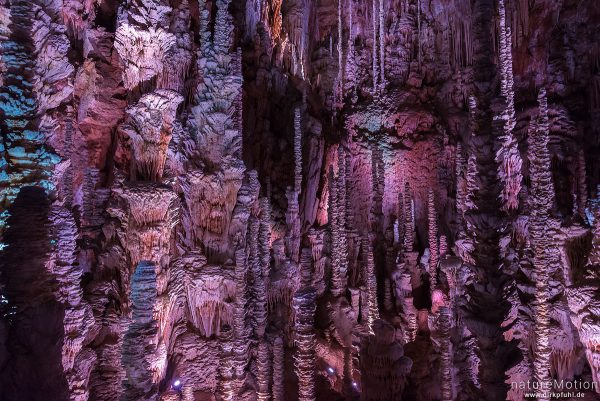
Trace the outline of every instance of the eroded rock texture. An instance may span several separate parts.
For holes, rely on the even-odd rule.
[[[600,400],[600,44],[600,2],[591,0],[0,0],[0,401],[335,401],[452,401],[549,400],[562,390],[562,400]]]

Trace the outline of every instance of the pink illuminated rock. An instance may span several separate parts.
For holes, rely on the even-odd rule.
[[[88,0],[84,1],[0,0],[0,400],[103,401],[358,401],[525,401],[530,392],[512,383],[561,380],[600,384],[600,199],[589,191],[600,186],[597,161],[600,120],[600,12],[596,1],[510,0],[246,0]],[[581,400],[597,400],[599,392],[587,387]]]

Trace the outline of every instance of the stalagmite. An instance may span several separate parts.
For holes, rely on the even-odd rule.
[[[453,401],[452,364],[453,364],[452,357],[453,357],[451,339],[450,341],[451,318],[451,311],[448,307],[444,306],[439,309],[438,325],[438,329],[440,337],[440,346],[441,360],[440,367],[442,382],[441,386],[442,394],[441,401]]]
[[[302,122],[301,111],[299,107],[296,107],[294,114],[294,191],[299,195],[301,190],[302,180],[302,166],[303,162],[302,155]]]
[[[503,133],[501,139],[501,146],[496,155],[496,160],[499,166],[499,170],[498,174],[503,185],[501,195],[503,206],[506,210],[514,210],[518,208],[519,198],[519,193],[521,189],[522,174],[521,169],[522,165],[522,161],[513,132],[516,122],[514,99],[514,87],[511,32],[509,27],[507,27],[506,14],[504,0],[499,0],[500,27],[500,56],[501,94],[505,101],[503,113],[498,117],[503,123]]]
[[[534,255],[533,262],[535,274],[535,299],[534,312],[535,328],[534,377],[539,382],[546,382],[550,380],[550,357],[551,349],[549,345],[550,318],[549,301],[549,273],[552,263],[552,256],[548,248],[552,246],[552,240],[553,230],[557,228],[552,225],[553,219],[551,212],[553,205],[554,189],[550,166],[550,157],[548,147],[549,138],[548,109],[545,89],[541,89],[538,96],[539,116],[535,126],[530,133],[529,144],[529,155],[531,182],[531,215],[529,226]],[[537,399],[545,400],[549,399],[548,394]]]
[[[373,322],[377,319],[379,319],[378,300],[377,293],[377,281],[375,271],[374,272],[375,265],[372,247],[372,239],[365,237],[362,239],[363,263],[365,268],[365,272],[367,292],[367,299],[368,311],[366,324],[369,332],[373,333]]]
[[[360,369],[362,373],[362,383],[361,400],[365,401],[388,400],[400,400],[406,383],[406,376],[410,373],[413,363],[410,358],[406,357],[402,346],[395,338],[394,327],[382,320],[378,319],[374,323],[374,333],[363,339],[361,347]]]
[[[269,400],[271,395],[269,390],[271,371],[271,358],[269,346],[265,338],[259,341],[257,356],[257,383],[258,387],[257,392],[257,401],[265,401]]]
[[[85,339],[94,322],[90,305],[83,298],[83,292],[80,287],[82,272],[81,268],[76,265],[75,255],[76,249],[76,226],[73,216],[63,207],[55,206],[52,217],[57,235],[56,252],[56,257],[53,261],[55,273],[59,284],[58,299],[65,304],[63,323],[65,336],[62,348],[62,366],[66,374],[70,393],[70,400],[77,401],[87,399],[89,391],[84,384],[89,378],[89,369],[85,369],[85,364],[90,362],[85,355],[92,352],[83,347]]]
[[[539,116],[536,126],[532,131],[529,138],[530,156],[532,217],[529,223],[529,228],[533,244],[534,256],[533,263],[536,275],[535,296],[535,312],[536,342],[534,368],[535,379],[539,382],[545,382],[550,380],[550,350],[548,342],[549,321],[548,272],[551,262],[547,247],[551,246],[550,239],[552,227],[547,225],[551,220],[550,213],[553,205],[554,189],[550,168],[550,156],[548,150],[549,131],[548,122],[548,108],[545,89],[541,89],[538,97],[539,109]],[[546,395],[539,399],[549,399]]]
[[[371,164],[371,174],[372,196],[371,216],[370,217],[373,231],[381,236],[383,229],[383,201],[385,190],[385,169],[382,149],[375,147],[372,149]]]
[[[259,256],[260,268],[263,275],[265,278],[269,273],[270,262],[271,230],[271,205],[268,197],[264,197],[260,199],[260,215],[259,244]]]
[[[462,143],[459,142],[456,147],[455,175],[456,185],[456,199],[457,221],[457,226],[459,230],[462,228],[464,215],[466,204],[466,179],[465,181],[466,167],[467,163],[464,156],[463,151]]]
[[[284,372],[285,368],[284,363],[284,345],[283,341],[281,337],[277,337],[274,342],[273,351],[273,389],[272,391],[273,401],[285,401],[285,391]]]
[[[293,189],[288,189],[286,195],[288,199],[288,209],[286,215],[287,232],[286,235],[286,246],[288,255],[294,263],[299,263],[300,239],[300,228],[301,222],[299,214],[299,202],[300,190],[302,182],[302,143],[301,145],[302,135],[300,109],[296,107],[294,118],[294,185]]]
[[[582,217],[586,216],[585,215],[585,210],[588,199],[588,193],[586,179],[586,164],[585,153],[582,148],[577,155],[577,203],[576,205],[578,214]]]
[[[222,334],[219,344],[218,388],[217,389],[223,400],[224,401],[235,401],[235,391],[233,381],[234,370],[233,363],[233,345],[231,340],[232,334],[231,329]]]
[[[307,287],[298,291],[294,296],[295,323],[296,337],[295,341],[297,349],[294,358],[295,369],[299,384],[299,392],[298,397],[299,401],[315,401],[315,340],[314,325],[316,305],[315,300],[316,295],[314,287]]]
[[[435,203],[433,190],[430,189],[428,193],[428,234],[430,254],[428,265],[431,289],[432,292],[437,283],[437,269],[439,261],[438,231],[437,218],[437,212],[435,207]]]
[[[235,375],[234,377],[235,383],[234,387],[237,393],[241,390],[245,377],[245,372],[248,361],[248,348],[249,340],[246,325],[246,278],[248,270],[246,252],[241,240],[238,243],[238,248],[235,253],[236,298],[235,302],[233,315],[234,333],[234,367]]]
[[[448,253],[448,243],[446,235],[441,234],[439,240],[439,253],[440,259],[445,257]]]
[[[332,284],[331,291],[335,296],[339,296],[345,293],[347,285],[348,247],[346,236],[346,201],[345,168],[345,162],[344,152],[340,145],[338,152],[338,175],[334,176],[333,168],[330,169],[329,180],[330,189],[329,208],[330,224],[332,247],[331,251],[332,277]]]
[[[132,318],[123,342],[122,362],[127,374],[124,384],[124,400],[134,401],[150,393],[156,394],[158,390],[158,382],[161,377],[161,372],[157,370],[156,357],[156,345],[157,323],[153,316],[156,306],[157,291],[156,286],[156,266],[151,263],[142,263],[136,267],[131,286]]]
[[[258,338],[262,337],[266,328],[267,310],[267,286],[266,281],[269,273],[270,261],[271,217],[270,219],[270,204],[267,197],[260,198],[260,221],[254,218],[250,224],[250,238],[257,238],[257,247],[258,253],[252,267],[254,288],[253,295],[255,299],[253,316],[256,326],[254,327],[255,333]]]
[[[404,240],[403,247],[405,252],[412,252],[413,250],[415,235],[414,208],[414,202],[408,182],[405,183],[404,196]]]
[[[417,310],[413,303],[413,299],[412,274],[407,264],[407,261],[399,261],[396,274],[396,296],[400,301],[402,312],[402,322],[403,336],[405,344],[414,341],[416,337],[418,328],[417,315]]]
[[[348,397],[353,397],[356,392],[356,382],[354,382],[354,372],[352,352],[351,348],[348,347],[344,349],[343,360],[343,387],[342,392]]]

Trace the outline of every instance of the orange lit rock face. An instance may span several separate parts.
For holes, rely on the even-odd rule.
[[[49,2],[0,0],[0,400],[145,401],[280,401],[363,400],[524,401],[528,391],[515,383],[558,380],[586,382],[584,400],[600,399],[590,383],[600,386],[600,277],[600,211],[597,163],[600,96],[599,5],[595,1],[507,0],[301,0],[114,0]]]

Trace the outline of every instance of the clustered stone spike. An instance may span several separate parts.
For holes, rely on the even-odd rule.
[[[570,383],[590,401],[600,395],[600,205],[597,140],[600,115],[600,51],[593,39],[600,28],[596,2],[525,1],[321,0],[176,1],[158,0],[73,1],[0,0],[0,400],[141,401],[276,401],[365,400],[522,401],[531,397],[534,383]],[[554,390],[536,395],[539,400],[556,399]],[[540,88],[536,104],[531,88]]]

